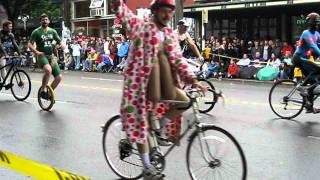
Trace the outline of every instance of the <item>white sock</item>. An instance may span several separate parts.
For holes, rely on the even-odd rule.
[[[144,153],[140,155],[142,160],[143,165],[145,169],[149,168],[151,165],[149,153]]]
[[[162,120],[161,118],[160,124],[161,128],[165,127],[165,125],[171,120],[165,116],[163,116]]]

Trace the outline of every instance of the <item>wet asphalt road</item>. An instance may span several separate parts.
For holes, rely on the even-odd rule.
[[[74,72],[68,71],[63,74],[64,80],[56,92],[57,102],[50,113],[41,111],[36,99],[36,94],[41,82],[41,74],[37,72],[28,72],[32,80],[32,91],[30,97],[24,102],[17,102],[8,91],[1,91],[0,96],[0,150],[4,150],[27,158],[36,161],[99,180],[110,179],[117,179],[107,165],[104,159],[101,142],[102,138],[101,126],[113,115],[117,114],[119,110],[122,82],[122,76],[115,74],[109,74]],[[248,166],[248,179],[269,180],[285,180],[318,179],[320,164],[320,132],[319,115],[302,114],[292,121],[277,119],[270,109],[267,101],[271,83],[244,83],[240,81],[214,81],[214,85],[226,94],[226,104],[218,103],[214,109],[207,115],[203,117],[204,121],[212,123],[229,131],[240,143],[246,155]],[[185,164],[185,140],[180,147],[172,152],[168,159],[175,159],[167,162],[166,179],[189,179]],[[0,180],[30,179],[30,178],[0,167]],[[190,112],[185,115],[190,117]]]

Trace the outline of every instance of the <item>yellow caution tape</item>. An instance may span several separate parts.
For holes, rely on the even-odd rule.
[[[77,175],[76,174],[65,171],[46,165],[41,164],[21,157],[19,157],[13,154],[3,151],[0,150],[0,166],[3,166],[7,168],[23,174],[35,178],[33,179],[42,180],[89,180],[90,178]]]

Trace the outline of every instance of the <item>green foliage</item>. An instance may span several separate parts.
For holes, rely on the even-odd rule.
[[[13,20],[17,19],[19,15],[26,14],[30,16],[32,17],[30,18],[39,18],[42,13],[46,13],[50,16],[52,20],[55,20],[61,17],[61,9],[60,4],[53,4],[51,1],[53,0],[1,0],[1,4],[6,8],[8,13],[9,19]]]

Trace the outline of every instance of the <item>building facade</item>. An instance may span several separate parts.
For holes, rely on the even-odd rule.
[[[111,13],[111,9],[108,5],[109,0],[70,0],[71,6],[70,5],[71,10],[71,31],[74,33],[80,33],[92,36],[99,36],[97,37],[110,36],[112,33],[112,28],[114,19],[116,18],[114,14]],[[132,11],[136,13],[148,8],[151,0],[145,0],[133,1],[129,0],[131,1],[127,1],[127,5]]]
[[[195,29],[197,37],[202,37],[207,38],[213,35],[216,37],[236,37],[248,40],[257,39],[279,39],[283,41],[295,42],[303,30],[306,26],[305,21],[305,16],[311,12],[319,12],[320,8],[320,0],[243,0],[221,1],[211,1],[199,0],[185,7],[184,12],[184,16],[189,17],[195,17],[197,24]]]

